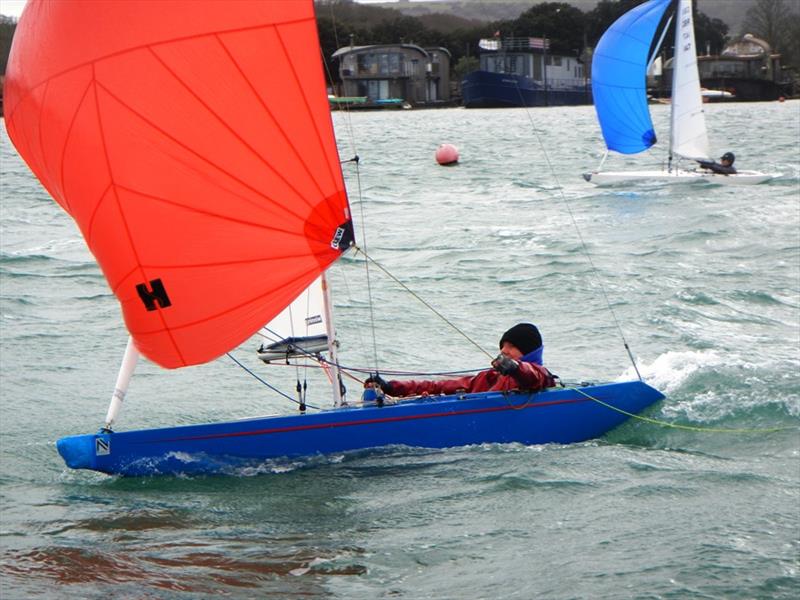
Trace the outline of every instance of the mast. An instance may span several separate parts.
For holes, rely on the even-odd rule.
[[[675,31],[673,61],[670,103],[670,132],[668,154],[668,169],[670,172],[673,158],[673,148],[675,144],[676,117],[675,102],[677,94],[679,79],[680,64],[679,56],[682,54],[680,50],[681,22],[681,12],[682,4],[681,0],[675,0]]]
[[[326,330],[328,342],[329,361],[332,371],[332,382],[334,406],[341,406],[343,402],[343,385],[341,377],[341,373],[338,364],[338,343],[333,322],[333,317],[332,304],[330,294],[330,287],[327,280],[326,273],[321,274],[321,283],[323,294],[323,300]]]
[[[543,43],[543,72],[544,94],[544,105],[547,106],[549,105],[548,100],[548,92],[547,69],[547,49],[548,42],[546,36],[542,35]]]

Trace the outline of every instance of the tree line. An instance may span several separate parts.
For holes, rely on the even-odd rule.
[[[565,2],[544,2],[533,6],[514,19],[485,22],[433,15],[418,17],[405,16],[397,10],[360,4],[350,0],[317,0],[317,16],[323,52],[329,72],[334,79],[338,76],[335,63],[330,57],[336,49],[350,44],[351,38],[355,45],[413,43],[423,47],[445,47],[450,51],[457,76],[477,68],[478,43],[481,38],[490,38],[498,34],[502,37],[548,37],[553,52],[580,57],[585,49],[595,47],[601,36],[615,20],[646,0],[600,0],[592,10],[585,12]],[[783,53],[783,63],[800,72],[800,13],[792,9],[791,0],[758,0],[748,11],[741,35],[749,32],[769,42],[774,52]],[[710,17],[699,9],[699,2],[694,4],[694,13],[696,44],[700,51],[718,55],[731,39],[728,25],[720,19]],[[667,58],[673,54],[671,41],[664,42]],[[672,40],[674,35],[668,32],[665,40]]]
[[[0,15],[0,73],[5,74],[6,70],[8,57],[14,32],[16,25],[16,20],[10,17],[4,15]]]
[[[585,12],[564,2],[544,2],[533,6],[514,19],[485,22],[435,14],[418,17],[407,16],[396,10],[356,3],[352,0],[316,0],[317,21],[324,60],[331,78],[338,79],[338,68],[331,56],[336,50],[352,42],[356,45],[411,43],[424,47],[445,47],[451,54],[457,76],[477,67],[478,40],[498,34],[502,37],[548,37],[552,51],[579,57],[587,47],[594,47],[605,30],[618,18],[645,0],[600,0],[592,11]],[[774,51],[783,53],[783,63],[800,72],[800,14],[788,0],[759,0],[748,10],[743,33],[749,32],[769,42]],[[722,20],[708,17],[695,3],[695,24],[697,47],[717,55],[729,40],[729,28]],[[5,73],[8,55],[16,23],[15,19],[0,15],[0,72]],[[669,56],[672,48],[666,48]]]

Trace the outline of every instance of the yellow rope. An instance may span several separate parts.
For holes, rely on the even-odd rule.
[[[790,427],[783,427],[756,429],[726,428],[702,427],[676,424],[635,414],[613,406],[594,397],[578,388],[568,386],[567,388],[577,392],[591,400],[608,408],[632,418],[663,427],[699,432],[718,433],[764,433],[795,429],[800,429],[798,426]]]

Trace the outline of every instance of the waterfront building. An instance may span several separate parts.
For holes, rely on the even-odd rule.
[[[386,45],[349,46],[338,49],[333,55],[339,62],[339,74],[341,81],[337,96],[351,99],[354,106],[375,107],[397,105],[432,105],[449,102],[450,98],[450,52],[444,48],[425,48],[412,44],[384,44]]]
[[[791,96],[793,92],[793,82],[789,74],[781,65],[781,54],[773,52],[769,43],[751,34],[746,34],[730,42],[719,55],[698,55],[698,68],[701,85],[706,89],[728,92],[735,101],[769,101]],[[664,74],[659,86],[664,90],[660,95],[669,96],[672,77],[672,60],[665,61]]]

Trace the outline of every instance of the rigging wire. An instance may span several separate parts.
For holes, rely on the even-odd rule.
[[[354,296],[349,283],[347,270],[343,264],[344,261],[337,261],[334,265],[336,266],[339,276],[339,281],[342,285],[345,293],[345,297],[349,300],[351,304],[354,302]],[[365,348],[367,345],[364,340],[363,329],[359,320],[355,323],[353,323],[349,329],[349,333],[355,335],[357,338],[357,343],[359,348]]]
[[[339,362],[334,362],[327,359],[322,355],[309,352],[305,350],[302,347],[298,346],[294,348],[294,352],[304,355],[305,362],[315,361],[319,365],[307,364],[307,368],[325,368],[325,365],[329,365],[334,366],[352,378],[358,380],[357,378],[349,373],[369,374],[375,371],[375,366],[358,367],[345,365]],[[390,370],[383,370],[384,374],[410,376],[433,376],[464,375],[472,373],[476,373],[485,369],[484,367],[470,369],[441,371],[427,371],[394,369]],[[291,367],[295,365],[287,362],[270,362],[265,363],[269,366],[273,366],[282,367],[286,366]],[[256,334],[267,339],[271,339],[262,332],[264,331],[277,335],[265,326]]]
[[[302,387],[300,381],[300,367],[299,361],[295,363],[296,391],[300,411],[305,412],[305,405],[304,398],[302,394]],[[293,338],[295,335],[294,326],[293,309],[292,304],[289,304],[288,309],[290,329],[290,334]]]
[[[578,237],[583,252],[601,289],[602,295],[609,310],[635,372],[639,380],[643,380],[620,323],[611,303],[606,289],[600,276],[599,271],[595,265],[576,220],[570,205],[566,198],[561,184],[550,160],[549,155],[523,97],[517,81],[515,79],[515,85],[520,97],[521,103],[525,108],[525,112],[549,169],[552,177],[556,184],[560,199],[566,208]]]
[[[377,373],[379,365],[372,289],[369,265],[371,262],[449,325],[491,359],[493,356],[468,336],[454,324],[407,286],[401,282],[386,269],[371,258],[367,252],[367,245],[364,204],[360,177],[359,158],[355,145],[355,134],[352,123],[351,112],[347,104],[337,105],[346,115],[345,121],[348,131],[350,144],[352,149],[353,158],[341,162],[341,164],[354,161],[357,187],[357,194],[361,223],[361,234],[363,242],[363,249],[354,244],[355,253],[360,251],[365,257],[365,272],[370,318],[370,323],[375,369]],[[329,4],[335,42],[338,48],[340,44],[338,36],[338,31],[333,3]],[[328,65],[323,56],[323,64],[329,80],[333,84],[333,78]]]
[[[273,391],[294,403],[301,404],[298,400],[283,392],[260,377],[238,360],[229,352],[225,354],[237,365],[261,383]],[[310,404],[304,404],[308,408],[312,408],[317,410],[321,410],[321,408]]]
[[[471,338],[462,330],[426,301],[396,277],[384,267],[367,254],[366,247],[362,249],[356,245],[354,248],[356,252],[361,252],[365,257],[367,264],[372,263],[379,269],[425,306],[462,336],[469,342],[490,358],[495,358],[481,346]]]
[[[339,162],[343,164],[351,162],[355,164],[355,171],[357,194],[361,224],[361,235],[364,248],[367,249],[367,244],[364,203],[360,175],[360,159],[355,144],[356,137],[349,108],[346,103],[337,105],[341,112],[345,112],[345,121],[348,132],[348,136],[351,149],[352,158]],[[373,353],[374,360],[377,371],[378,361],[377,341],[374,316],[373,299],[369,263],[365,261],[365,272],[371,328]],[[330,12],[336,46],[340,46],[333,2],[330,3]],[[323,54],[322,59],[328,79],[333,87],[333,77],[328,64]],[[322,48],[320,44],[321,53]]]
[[[459,370],[443,371],[426,371],[395,369],[388,370],[381,370],[384,375],[408,376],[441,376],[466,375],[480,372],[486,369],[485,365],[477,368]],[[308,368],[319,369],[325,369],[327,365],[336,366],[344,373],[353,379],[359,381],[357,377],[351,373],[367,375],[375,372],[375,366],[349,366],[327,360],[324,356],[314,356],[308,357],[319,364],[313,365],[309,365]],[[277,361],[266,363],[268,367],[291,367],[292,365]]]
[[[374,314],[373,297],[369,266],[370,260],[365,260],[365,271],[369,310],[371,329],[373,348],[373,357],[376,368],[376,373],[379,365],[377,346],[376,331]],[[361,231],[364,249],[360,251],[368,258],[366,251],[367,245],[364,204],[362,194],[359,164],[356,159],[356,175],[359,204],[359,209],[361,220]],[[354,243],[353,247],[357,253],[360,249],[358,245]]]

